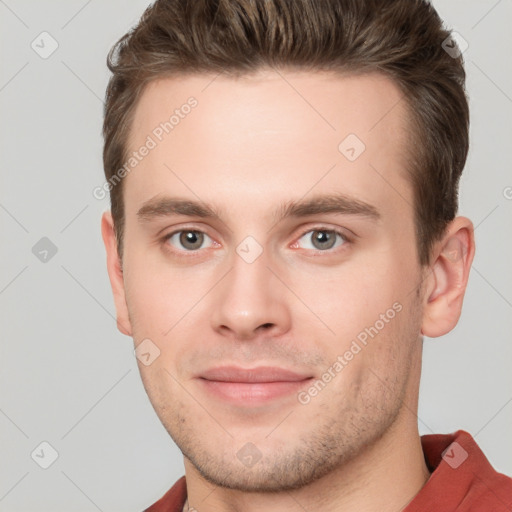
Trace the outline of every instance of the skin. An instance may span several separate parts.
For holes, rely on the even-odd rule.
[[[417,423],[417,414],[423,335],[433,337],[448,333],[458,321],[474,251],[473,224],[462,216],[453,220],[442,239],[434,246],[429,267],[419,266],[413,219],[413,193],[405,173],[408,127],[407,106],[395,84],[382,75],[337,75],[315,72],[262,70],[253,76],[236,79],[203,74],[156,80],[148,86],[137,105],[129,143],[130,151],[139,148],[156,127],[192,95],[199,103],[124,179],[126,217],[124,255],[121,271],[110,212],[103,213],[102,231],[120,331],[133,338],[136,346],[148,337],[161,353],[148,367],[137,361],[145,389],[161,421],[184,455],[189,505],[199,511],[400,511],[418,492],[430,476],[423,457]],[[307,405],[298,401],[296,392],[254,407],[236,406],[209,394],[195,376],[205,369],[225,363],[250,368],[269,365],[292,369],[318,379],[349,349],[354,338],[398,302],[402,308]],[[275,220],[272,214],[283,203],[337,192],[369,204],[379,211],[379,219],[351,213],[321,213]],[[217,208],[221,218],[174,215],[143,221],[136,214],[147,201],[167,195],[208,203]],[[365,144],[366,150],[352,163],[337,148],[347,134],[356,134]],[[235,249],[249,235],[258,242],[263,252],[250,264]],[[261,458],[251,468],[243,464],[236,454],[247,442],[255,446]],[[195,245],[180,243],[179,234],[165,241],[162,237],[179,230],[198,230],[205,234]],[[348,238],[337,237],[333,248],[318,244],[326,230],[338,230]]]

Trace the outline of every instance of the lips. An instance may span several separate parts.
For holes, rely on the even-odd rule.
[[[245,369],[232,366],[224,366],[209,369],[201,373],[199,377],[211,381],[226,382],[249,383],[292,382],[298,382],[312,377],[311,375],[301,374],[285,369],[277,367],[258,367],[250,369]]]
[[[288,399],[309,383],[313,376],[278,367],[261,367],[246,369],[233,366],[224,366],[209,369],[201,373],[197,379],[201,389],[211,397],[224,403],[228,403],[240,409],[245,409],[263,405],[279,400]]]

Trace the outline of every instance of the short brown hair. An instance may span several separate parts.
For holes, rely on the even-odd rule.
[[[145,86],[152,80],[187,73],[213,72],[228,75],[248,75],[264,67],[272,67],[349,72],[380,72],[392,79],[400,89],[407,103],[411,121],[410,167],[408,171],[414,194],[415,223],[419,260],[422,265],[428,265],[432,244],[442,236],[448,223],[455,217],[458,207],[458,184],[467,156],[469,141],[469,112],[465,89],[465,74],[461,54],[444,51],[450,34],[428,0],[157,0],[146,9],[138,24],[115,44],[108,55],[107,64],[113,74],[107,86],[103,128],[104,142],[103,160],[106,179],[111,180],[127,159],[127,141],[135,108]],[[121,260],[123,251],[124,208],[122,181],[109,189],[118,250]]]

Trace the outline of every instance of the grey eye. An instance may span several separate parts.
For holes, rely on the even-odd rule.
[[[345,243],[345,239],[342,234],[334,230],[320,229],[316,229],[307,232],[300,238],[302,239],[309,240],[309,246],[303,248],[319,250],[323,251],[328,250],[341,245]],[[335,245],[338,238],[341,242]]]
[[[201,248],[206,238],[210,239],[206,234],[199,231],[193,230],[181,230],[183,231],[178,231],[169,236],[168,240],[178,249],[183,248],[189,251],[193,251],[197,250]],[[175,245],[178,241],[179,245]]]

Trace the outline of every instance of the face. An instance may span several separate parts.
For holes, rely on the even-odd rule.
[[[212,483],[239,490],[280,490],[300,487],[346,465],[393,428],[397,433],[410,427],[417,419],[405,410],[403,401],[417,393],[421,340],[421,275],[414,231],[412,190],[406,177],[407,111],[398,88],[383,75],[343,76],[324,73],[263,71],[240,79],[198,75],[155,81],[147,87],[136,109],[128,148],[139,160],[124,180],[125,226],[122,297],[117,298],[118,314],[142,355],[138,362],[145,389],[162,423],[182,451],[188,467]],[[224,367],[237,367],[241,374],[229,373]],[[274,371],[247,371],[271,367]]]

